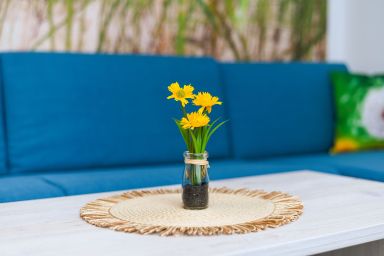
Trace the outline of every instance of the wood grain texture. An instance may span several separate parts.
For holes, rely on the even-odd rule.
[[[384,184],[377,182],[307,171],[301,171],[218,181],[212,182],[210,186],[224,186],[235,188],[263,189],[268,191],[279,190],[301,197],[304,205],[304,214],[297,221],[282,227],[261,232],[242,235],[203,237],[171,237],[145,236],[123,233],[95,227],[84,222],[79,216],[79,209],[86,203],[101,197],[117,194],[122,192],[103,193],[48,199],[0,204],[0,256],[23,255],[33,256],[56,255],[180,255],[285,255],[307,255],[325,252],[378,240],[384,239]]]

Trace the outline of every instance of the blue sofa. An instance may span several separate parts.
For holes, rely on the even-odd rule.
[[[193,84],[199,90],[207,90],[220,97],[224,103],[223,107],[215,109],[216,115],[231,121],[217,132],[208,147],[211,163],[210,176],[211,180],[305,169],[384,181],[384,151],[334,155],[327,154],[333,139],[333,110],[329,72],[336,70],[347,70],[343,64],[273,63],[228,64],[217,62],[209,58],[193,58],[125,55],[105,55],[38,53],[6,53],[0,55],[1,118],[0,135],[0,202],[4,202],[153,186],[180,183],[183,169],[182,154],[185,148],[171,117],[180,117],[177,103],[165,100],[168,95],[167,86],[174,81]]]

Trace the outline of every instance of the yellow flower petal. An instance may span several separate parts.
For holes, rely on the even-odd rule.
[[[187,103],[188,105],[188,100],[184,99],[180,99],[182,105],[184,108]]]
[[[183,90],[185,94],[185,97],[188,98],[194,98],[193,91],[194,91],[194,87],[193,87],[190,85],[184,85]]]
[[[176,83],[172,83],[169,87],[168,85],[168,90],[174,94],[175,93],[181,89],[179,84],[178,82],[174,82]]]
[[[193,91],[194,90],[193,86],[189,85],[185,85],[183,86],[185,87],[181,88],[177,81],[169,86],[168,85],[168,90],[173,94],[169,96],[168,95],[167,99],[172,99],[172,98],[176,101],[180,101],[183,107],[187,104],[188,104],[188,98],[192,99],[194,98]]]
[[[184,129],[186,129],[190,128],[190,124],[188,120],[189,119],[187,119],[184,117],[183,117],[180,122],[180,123]]]
[[[187,117],[183,117],[180,122],[183,128],[186,129],[191,129],[206,126],[210,121],[209,117],[205,114],[204,114],[199,111],[200,112],[194,112],[187,114]]]
[[[220,102],[218,97],[213,97],[210,93],[206,92],[199,92],[195,97],[193,101],[194,105],[199,106],[200,106],[205,109],[210,113],[213,105],[220,105],[223,103],[221,102]]]

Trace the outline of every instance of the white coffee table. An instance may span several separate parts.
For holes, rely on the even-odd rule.
[[[121,255],[256,255],[308,255],[329,252],[323,255],[384,255],[384,187],[384,183],[377,182],[307,171],[294,172],[225,180],[212,182],[210,186],[225,186],[233,188],[258,188],[270,191],[279,190],[300,196],[304,204],[304,214],[295,222],[278,228],[252,234],[204,237],[162,237],[155,235],[143,235],[123,233],[96,227],[86,223],[79,216],[79,208],[89,201],[120,192],[104,193],[0,204],[0,256],[21,255],[36,256],[69,255],[73,256],[104,255],[110,256]]]

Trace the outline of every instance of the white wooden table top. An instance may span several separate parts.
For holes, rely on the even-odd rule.
[[[155,235],[146,236],[112,231],[112,230],[95,227],[83,221],[79,216],[79,209],[89,201],[119,192],[104,193],[0,204],[0,256],[18,255],[39,256],[66,255],[76,256],[99,255],[212,255],[306,255],[333,250],[384,238],[384,183],[375,182],[308,171],[295,172],[224,180],[212,182],[210,186],[225,186],[233,188],[257,188],[269,191],[278,190],[298,195],[304,203],[304,214],[295,222],[278,228],[250,234],[206,237],[162,237]]]

